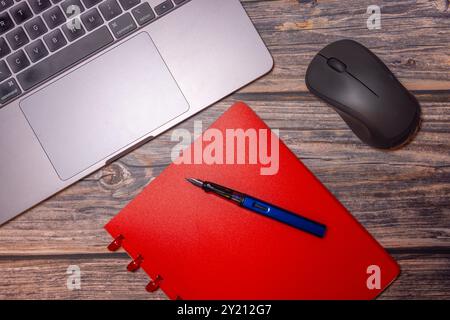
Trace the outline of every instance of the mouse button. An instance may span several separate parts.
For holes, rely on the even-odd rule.
[[[330,67],[336,71],[341,73],[346,71],[347,69],[347,68],[346,64],[339,60],[335,58],[329,58],[327,61],[327,63]]]
[[[340,76],[337,73],[329,68],[326,63],[326,59],[319,55],[316,55],[313,59],[308,67],[306,74],[305,80],[308,87],[313,90],[318,94],[325,94],[333,83],[327,83],[332,81],[334,77]]]
[[[314,58],[308,69],[306,77],[306,83],[309,89],[315,94],[337,108],[342,108],[346,112],[355,112],[355,114],[367,114],[373,112],[371,106],[378,103],[378,97],[374,95],[361,83],[346,72],[340,73],[329,67],[326,60],[322,58]]]
[[[308,67],[308,69],[312,68],[313,67],[317,64],[319,63],[323,63],[323,61],[326,61],[326,58],[325,58],[319,54],[315,55],[314,57],[311,61]]]
[[[320,52],[320,56],[321,55],[327,59],[334,57],[340,59],[340,57],[344,57],[350,48],[358,44],[352,40],[344,39],[345,40],[340,40],[332,43],[323,48]]]
[[[316,69],[321,69],[326,62],[327,60],[327,58],[325,58],[319,54],[317,54],[312,60],[309,65],[307,69],[306,76],[307,77],[316,73],[317,73]],[[321,70],[318,72],[323,71]]]
[[[382,95],[386,91],[397,90],[398,82],[393,74],[381,60],[366,48],[362,47],[355,50],[349,54],[347,66],[347,71],[378,95]]]
[[[329,58],[334,57],[347,65],[347,71],[369,88],[378,94],[387,88],[385,87],[392,84],[396,81],[390,78],[392,74],[382,61],[368,49],[359,43],[352,40],[340,40],[324,48],[321,52],[322,55]]]

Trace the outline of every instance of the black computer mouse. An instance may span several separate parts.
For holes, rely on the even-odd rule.
[[[354,132],[364,143],[377,148],[387,149],[396,148],[408,142],[417,131],[419,126],[421,113],[419,103],[415,98],[397,79],[382,61],[368,49],[359,43],[351,40],[340,40],[327,46],[318,53],[309,65],[306,76],[306,83],[308,88],[312,93],[332,106]]]

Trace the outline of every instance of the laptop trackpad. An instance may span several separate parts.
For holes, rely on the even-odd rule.
[[[102,161],[123,148],[131,145],[154,130],[190,109],[187,102],[147,33],[141,33],[136,36],[55,82],[20,102],[20,106],[61,179],[66,180],[80,173],[95,164]]]

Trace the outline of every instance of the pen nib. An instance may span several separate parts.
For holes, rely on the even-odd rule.
[[[191,183],[195,186],[202,188],[204,183],[203,181],[197,179],[191,178],[186,178],[187,181]]]

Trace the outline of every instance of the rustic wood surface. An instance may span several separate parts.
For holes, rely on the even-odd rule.
[[[450,298],[450,21],[449,0],[381,1],[351,0],[345,1],[243,0],[244,6],[273,55],[276,66],[271,73],[177,127],[192,130],[194,120],[202,120],[205,126],[211,123],[236,100],[247,101],[272,128],[279,128],[282,139],[331,191],[399,262],[402,269],[401,277],[381,295],[381,299],[410,298]],[[169,132],[55,196],[0,228],[0,299],[89,299],[165,299],[164,293],[147,294],[144,289],[148,279],[144,273],[130,274],[124,269],[129,259],[124,252],[108,253],[105,248],[111,240],[102,227],[170,163],[171,140]],[[380,56],[407,87],[415,93],[423,108],[423,126],[416,139],[404,148],[394,152],[377,151],[362,144],[334,112],[307,92],[304,81],[307,65],[317,51],[328,43],[343,38],[351,38],[362,42]],[[382,6],[382,29],[369,31],[366,27],[366,9],[371,3]],[[66,286],[68,265],[78,265],[82,272],[82,290],[69,291]]]

